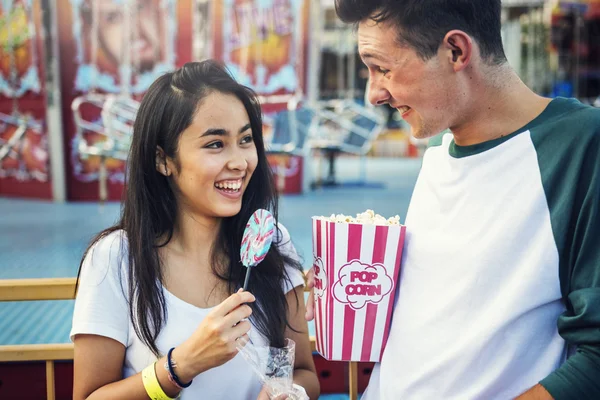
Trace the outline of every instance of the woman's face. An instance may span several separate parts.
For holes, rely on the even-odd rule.
[[[131,39],[131,53],[132,61],[141,71],[150,70],[161,59],[161,45],[162,31],[164,24],[163,20],[167,15],[160,13],[157,1],[138,1],[131,7],[132,17],[130,21]],[[119,65],[124,60],[125,26],[125,10],[123,5],[110,1],[101,1],[98,6],[99,24],[99,44],[102,48]]]
[[[198,217],[211,218],[229,217],[238,214],[241,208],[243,195],[258,163],[258,156],[253,137],[247,112],[241,101],[233,95],[213,92],[202,101],[194,117],[191,125],[180,135],[176,159],[167,159],[167,167],[178,189],[177,195],[179,208]],[[159,172],[164,173],[164,166],[158,164]]]

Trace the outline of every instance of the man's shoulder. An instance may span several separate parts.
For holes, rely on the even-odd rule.
[[[583,129],[596,130],[600,129],[600,108],[593,107],[582,103],[576,99],[570,98],[556,98],[549,104],[548,108],[550,109],[548,118],[545,118],[541,126],[549,124],[571,125],[572,130],[580,127]]]
[[[560,142],[564,144],[568,142],[572,145],[584,146],[592,140],[597,140],[600,135],[600,108],[596,108],[582,103],[575,99],[557,98],[552,101],[549,106],[550,110],[546,118],[544,118],[537,124],[530,129],[534,142],[539,144],[547,141]]]

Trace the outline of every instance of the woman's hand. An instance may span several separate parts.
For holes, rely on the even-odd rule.
[[[241,290],[230,296],[207,315],[192,336],[173,351],[173,358],[177,364],[175,371],[179,379],[183,382],[189,382],[196,376],[203,372],[221,365],[234,358],[238,352],[236,339],[246,336],[252,325],[246,319],[251,315],[252,309],[244,303],[255,302],[255,297],[250,293]],[[244,344],[248,341],[240,341]]]
[[[271,400],[268,394],[268,391],[265,385],[264,387],[263,385],[262,389],[257,398],[257,400]]]
[[[290,392],[282,394],[274,398],[269,397],[267,386],[263,386],[263,387],[256,400],[301,400],[308,399],[306,392],[296,385],[295,384]]]
[[[257,398],[257,400],[286,400],[290,398],[287,394],[283,394],[278,396],[274,398],[271,398],[268,393],[268,390],[266,386],[263,386],[263,387]]]

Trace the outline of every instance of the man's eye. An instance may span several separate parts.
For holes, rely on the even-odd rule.
[[[204,146],[207,148],[214,149],[222,148],[223,147],[223,143],[219,141],[208,144],[208,145]]]
[[[384,69],[380,67],[377,67],[377,71],[382,74],[384,75],[382,76],[387,76],[385,75],[391,71]]]

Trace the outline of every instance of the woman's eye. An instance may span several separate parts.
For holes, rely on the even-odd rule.
[[[253,138],[252,135],[248,135],[243,138],[241,143],[244,144],[252,143],[253,142]]]
[[[215,149],[221,148],[223,147],[223,143],[219,141],[218,142],[214,142],[209,144],[205,146],[206,148]]]
[[[117,11],[111,11],[105,15],[105,19],[107,23],[115,23],[120,21],[121,19],[121,13]]]

